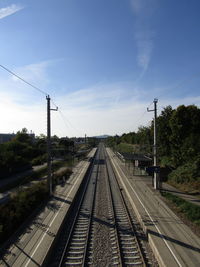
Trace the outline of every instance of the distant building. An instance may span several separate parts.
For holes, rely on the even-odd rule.
[[[75,144],[84,144],[86,142],[85,137],[80,137],[76,138],[71,138],[71,140],[73,140]]]
[[[12,140],[16,135],[17,134],[12,133],[14,134],[0,134],[0,143],[4,143]]]
[[[15,136],[16,138],[16,134],[12,133],[13,134],[0,133],[0,144],[11,141]],[[27,133],[31,138],[34,143],[35,138],[35,134],[31,132],[32,133]]]

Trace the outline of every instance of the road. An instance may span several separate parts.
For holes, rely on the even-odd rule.
[[[0,179],[0,188],[2,188],[2,187],[14,182],[20,179],[22,179],[29,175],[33,174],[35,172],[39,171],[48,165],[46,164],[48,163],[45,163],[41,165],[33,166],[32,168],[22,172],[17,173],[5,178]],[[53,163],[57,163],[55,162],[63,161],[63,159],[56,159],[51,162]]]

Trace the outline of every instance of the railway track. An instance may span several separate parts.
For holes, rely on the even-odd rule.
[[[58,244],[58,250],[63,252],[60,258],[53,257],[55,262],[48,266],[137,266],[151,266],[151,262],[147,261],[146,252],[139,241],[133,222],[121,191],[111,164],[105,150],[104,146],[101,145],[98,150],[90,173],[82,194],[78,208],[73,220],[68,226],[65,238],[62,234],[62,240]]]
[[[99,152],[97,152],[96,158],[93,163],[92,170],[90,173],[83,191],[77,211],[73,221],[71,227],[68,238],[63,241],[67,243],[65,243],[61,258],[58,266],[83,266],[85,261],[87,251],[88,241],[90,233],[91,220],[93,211],[95,196],[96,187],[96,183],[98,172],[99,165],[97,164],[99,156]]]
[[[113,211],[116,228],[116,233],[118,241],[118,245],[120,252],[120,260],[113,263],[124,266],[145,266],[145,260],[142,253],[141,248],[132,223],[127,207],[122,194],[114,172],[111,164],[109,160],[106,160],[106,165],[108,176],[110,191],[112,202],[112,211]],[[108,158],[107,155],[104,157]],[[114,237],[114,232],[113,235]]]

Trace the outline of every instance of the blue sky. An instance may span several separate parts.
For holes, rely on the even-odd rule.
[[[52,133],[61,136],[78,136],[86,134],[90,136],[102,134],[121,134],[125,132],[134,131],[141,125],[148,125],[154,113],[145,112],[147,106],[154,108],[149,104],[157,97],[159,113],[166,105],[172,105],[174,108],[181,104],[200,104],[200,92],[199,88],[200,80],[200,0],[179,0],[175,1],[153,0],[32,0],[17,1],[0,0],[0,64],[8,68],[28,81],[48,93],[59,108],[61,112],[52,112]],[[46,100],[44,95],[30,87],[0,68],[0,132],[15,132],[25,127],[38,135],[46,132]]]

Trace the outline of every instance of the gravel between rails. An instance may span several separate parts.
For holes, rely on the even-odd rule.
[[[90,266],[95,267],[122,266],[122,254],[119,238],[117,235],[118,231],[119,223],[124,217],[120,218],[118,213],[118,220],[116,223],[114,216],[112,202],[110,193],[110,184],[108,180],[109,174],[105,160],[109,160],[107,154],[105,158],[104,147],[100,146],[98,155],[100,156],[94,160],[96,166],[93,170],[93,175],[97,174],[97,180],[90,180],[92,184],[96,183],[96,192],[91,221],[88,242],[88,244],[84,246],[87,247],[86,261],[81,263],[77,262],[70,266]],[[128,206],[129,214],[131,214],[131,221],[134,223],[136,232],[134,231],[133,235],[137,235],[141,243],[142,251],[146,256],[146,265],[143,266],[150,266],[157,267],[158,265],[154,258],[153,254],[148,245],[148,243],[143,232],[138,223],[131,207],[126,198],[126,206]],[[91,193],[87,194],[88,201],[92,201]],[[69,215],[68,223],[66,222],[69,226],[70,216]],[[111,185],[114,189],[116,186]],[[110,174],[112,177],[112,171]]]
[[[110,232],[114,227],[112,223],[112,219],[109,215],[108,205],[109,201],[108,194],[108,188],[106,176],[106,172],[105,165],[102,164],[100,167],[100,174],[97,181],[96,200],[95,210],[93,219],[92,224],[92,232],[90,244],[90,249],[88,259],[88,265],[93,266],[111,266],[112,260],[112,249],[110,239]]]

